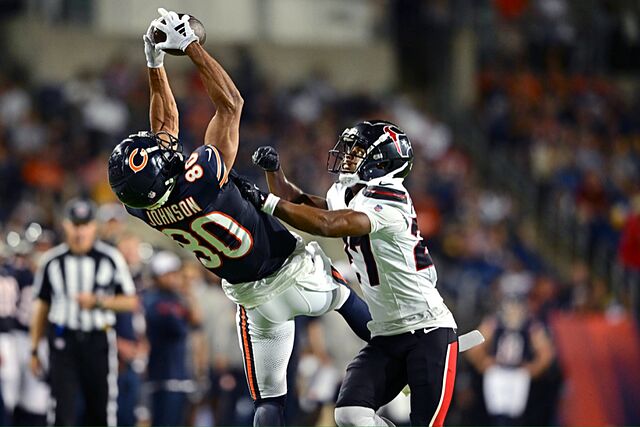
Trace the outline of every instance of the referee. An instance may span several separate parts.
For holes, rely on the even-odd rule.
[[[55,425],[66,426],[77,425],[77,395],[82,394],[85,405],[82,425],[101,426],[116,426],[117,396],[117,362],[115,333],[112,329],[116,311],[132,311],[137,305],[134,285],[124,259],[116,249],[96,239],[97,229],[95,218],[96,208],[92,201],[73,198],[66,206],[64,224],[65,242],[46,252],[36,273],[34,285],[36,300],[30,332],[32,349],[31,368],[35,374],[42,375],[41,362],[36,351],[40,338],[47,332],[50,351],[49,362],[49,377],[55,412]]]

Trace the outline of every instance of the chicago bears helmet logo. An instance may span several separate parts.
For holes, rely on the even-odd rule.
[[[143,169],[147,165],[148,161],[148,155],[145,149],[140,150],[140,156],[142,157],[142,161],[137,164],[133,161],[139,149],[135,148],[131,153],[128,160],[129,167],[133,170],[134,173],[137,173]]]

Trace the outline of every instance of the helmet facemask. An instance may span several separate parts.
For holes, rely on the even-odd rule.
[[[161,131],[155,134],[151,134],[161,152],[165,162],[165,171],[167,176],[174,177],[179,174],[182,169],[184,160],[183,149],[183,143],[177,138],[165,131]]]
[[[386,122],[362,122],[352,128],[347,128],[341,135],[333,150],[330,150],[327,164],[329,172],[339,174],[338,181],[344,185],[350,187],[357,184],[366,184],[373,180],[385,177],[390,178],[404,178],[410,171],[413,157],[410,146],[406,137],[397,127]],[[403,151],[398,138],[400,134],[407,142]],[[376,133],[368,130],[379,126]]]
[[[118,197],[124,204],[134,208],[154,209],[161,206],[167,201],[175,185],[176,179],[184,167],[183,147],[181,142],[175,137],[166,132],[162,131],[155,134],[148,131],[143,131],[131,135],[117,146],[112,153],[109,162],[109,179],[111,187]]]
[[[164,183],[167,189],[156,202],[146,209],[153,210],[162,206],[168,199],[175,186],[176,181],[176,177],[183,169],[184,162],[183,145],[179,139],[165,131],[160,131],[152,135],[165,162],[163,169],[166,179]]]
[[[360,146],[355,142],[350,144],[342,139],[336,145],[333,150],[329,150],[328,169],[331,173],[356,173],[359,167],[365,159],[366,155],[366,149]]]
[[[357,136],[349,133],[349,128],[343,132],[343,133],[333,149],[329,151],[327,165],[329,173],[339,174],[339,181],[348,186],[352,186],[359,183],[365,183],[360,179],[359,170],[364,163],[367,156],[366,142]]]

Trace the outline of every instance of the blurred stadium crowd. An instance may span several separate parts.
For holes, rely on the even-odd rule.
[[[586,72],[571,67],[571,50],[563,36],[536,44],[522,31],[518,15],[505,9],[503,27],[530,42],[527,56],[510,56],[511,45],[479,67],[477,78],[478,101],[470,120],[487,153],[481,162],[442,117],[400,92],[377,94],[339,92],[320,71],[295,86],[275,88],[264,76],[248,50],[239,49],[231,73],[245,100],[237,169],[265,187],[261,172],[250,164],[251,153],[260,145],[276,146],[288,175],[304,189],[323,195],[332,182],[324,161],[340,130],[362,117],[390,119],[408,133],[417,156],[408,184],[417,210],[421,232],[427,239],[439,273],[439,287],[464,332],[493,317],[506,324],[507,303],[517,301],[520,315],[514,327],[527,337],[538,326],[551,337],[548,348],[553,355],[553,337],[547,328],[550,314],[557,310],[601,313],[638,312],[640,268],[640,95],[622,90],[604,71]],[[129,130],[148,129],[148,98],[145,68],[116,57],[104,69],[80,71],[72,80],[58,84],[33,84],[26,69],[4,58],[0,62],[0,260],[5,263],[33,269],[41,252],[61,240],[57,214],[66,200],[81,194],[101,204],[102,238],[118,246],[127,259],[140,293],[152,287],[162,271],[152,269],[156,249],[126,220],[106,181],[107,157],[113,147]],[[194,411],[184,424],[248,425],[253,414],[234,331],[234,308],[217,286],[217,280],[188,258],[180,268],[185,285],[196,292],[205,316],[203,329],[194,331],[189,342],[190,401]],[[333,400],[344,365],[360,346],[357,340],[331,326],[332,318],[310,321],[300,319],[297,359],[290,367],[293,382],[289,414],[292,425],[333,422],[321,410]],[[483,397],[482,373],[492,364],[502,364],[498,346],[486,349],[489,358],[476,355],[461,362],[449,425],[490,424],[501,421],[488,415]],[[141,313],[134,316],[135,335],[121,337],[121,406],[135,408],[138,424],[149,418],[145,411],[145,363],[149,353]],[[181,138],[188,152],[198,145],[214,110],[195,72],[180,75]],[[556,406],[564,372],[556,357],[550,356],[534,376],[523,423],[542,425],[557,423]],[[524,203],[517,189],[488,178],[486,163],[501,157],[503,178],[529,183],[525,194],[535,196]],[[517,360],[503,363],[521,367],[541,356],[535,344]],[[402,400],[388,410],[391,418],[405,423]]]
[[[603,279],[612,277],[616,257],[627,273],[638,269],[637,222],[640,199],[638,186],[639,170],[638,96],[634,96],[629,100],[607,79],[601,76],[568,75],[553,65],[542,74],[535,73],[531,68],[523,67],[512,72],[500,67],[488,67],[481,76],[482,116],[491,146],[498,150],[504,150],[517,166],[528,173],[536,186],[538,214],[558,223],[552,225],[562,238],[570,240],[569,247],[575,255],[594,267]],[[628,280],[617,275],[615,280]]]

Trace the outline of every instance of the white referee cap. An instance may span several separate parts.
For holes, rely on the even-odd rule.
[[[172,252],[166,251],[160,251],[153,256],[150,263],[151,269],[152,274],[157,277],[162,275],[180,270],[182,263],[180,259],[177,255]]]

